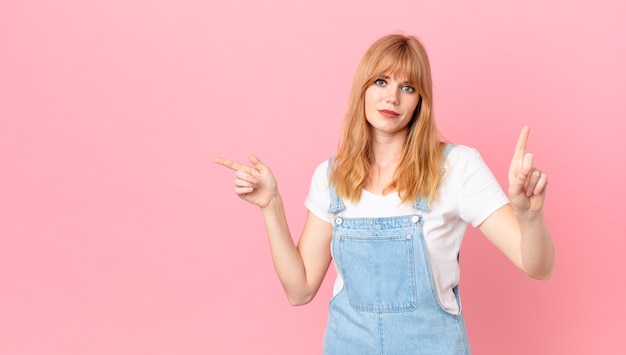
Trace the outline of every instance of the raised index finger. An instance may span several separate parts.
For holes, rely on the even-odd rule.
[[[527,125],[523,126],[523,127],[519,137],[518,140],[515,151],[514,156],[514,160],[522,160],[524,156],[528,139],[530,127]]]
[[[240,170],[245,165],[230,160],[228,159],[218,157],[213,159],[214,162],[221,165],[236,171]]]

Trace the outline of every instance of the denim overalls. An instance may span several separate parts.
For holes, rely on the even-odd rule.
[[[323,350],[325,355],[382,355],[439,354],[444,355],[469,354],[470,350],[462,314],[454,315],[443,310],[439,303],[433,281],[423,231],[423,214],[428,212],[429,202],[419,197],[415,203],[413,215],[381,218],[343,218],[340,213],[346,208],[331,186],[330,191],[331,200],[329,212],[335,216],[333,223],[332,250],[336,266],[344,281],[343,289],[331,300],[327,327],[325,332]],[[460,305],[458,289],[454,288],[457,299]],[[446,156],[450,148],[449,144],[445,149]]]

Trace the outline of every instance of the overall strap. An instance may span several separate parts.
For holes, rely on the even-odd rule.
[[[345,207],[341,199],[336,193],[332,184],[331,185],[329,181],[329,186],[330,204],[328,212],[332,214],[336,214],[344,210]],[[332,156],[328,161],[327,175],[329,178],[331,172],[332,164]]]

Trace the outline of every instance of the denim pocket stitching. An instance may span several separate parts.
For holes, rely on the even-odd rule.
[[[344,286],[349,303],[354,309],[366,312],[387,313],[392,313],[414,311],[417,307],[417,285],[414,267],[414,249],[413,236],[409,234],[386,236],[347,236],[343,234],[339,236],[340,258],[342,263]],[[401,265],[390,265],[394,261],[399,261]],[[380,262],[376,263],[376,258],[380,256]],[[350,259],[346,266],[345,259]],[[404,274],[397,271],[404,269]],[[400,295],[395,292],[402,291]],[[390,286],[393,290],[387,290]]]

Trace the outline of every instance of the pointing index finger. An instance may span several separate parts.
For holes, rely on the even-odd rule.
[[[245,166],[241,164],[230,160],[228,159],[217,157],[219,158],[214,158],[213,161],[218,164],[226,167],[233,170],[237,171],[241,169],[241,168]]]
[[[530,127],[527,125],[523,126],[523,127],[519,137],[518,140],[515,151],[514,158],[516,160],[522,160],[524,156],[528,139]]]

